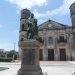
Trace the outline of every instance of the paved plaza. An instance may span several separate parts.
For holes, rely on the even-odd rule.
[[[45,61],[41,61],[43,62],[40,62],[41,67],[43,72],[44,72],[45,75],[47,74],[48,75],[75,75],[73,74],[75,70],[75,62],[69,62],[71,61],[65,62],[59,62],[53,61],[55,62],[51,61],[49,62]],[[17,62],[13,63],[15,62],[7,63],[0,62],[0,67],[5,67],[9,68],[9,69],[1,71],[0,70],[0,75],[17,75],[17,71],[19,70],[20,66],[20,62]]]

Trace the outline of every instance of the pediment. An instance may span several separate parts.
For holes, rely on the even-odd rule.
[[[60,29],[70,27],[67,25],[65,25],[51,20],[49,20],[43,23],[38,26],[39,29]]]

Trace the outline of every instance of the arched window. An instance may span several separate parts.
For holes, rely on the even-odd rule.
[[[53,39],[54,38],[50,37],[48,39],[48,45],[52,45],[53,43]]]
[[[64,36],[59,36],[59,39],[62,43],[64,40]]]
[[[22,24],[21,30],[24,31],[24,24]]]

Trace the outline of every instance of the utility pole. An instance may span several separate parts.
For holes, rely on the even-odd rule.
[[[13,49],[15,52],[15,47],[16,43],[14,41],[13,45],[14,45]],[[13,55],[13,59],[14,61],[15,54],[14,52]]]
[[[14,41],[14,46],[13,50],[15,50],[16,43]]]

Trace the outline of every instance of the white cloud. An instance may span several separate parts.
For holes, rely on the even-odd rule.
[[[49,10],[44,13],[38,13],[38,11],[36,9],[32,12],[34,12],[36,17],[38,18],[42,17],[40,18],[45,17],[49,16],[48,17],[50,16],[54,16],[59,14],[64,15],[65,14],[69,14],[69,8],[71,4],[75,2],[75,0],[64,0],[63,4],[59,7],[58,8],[51,11],[52,10]]]
[[[39,19],[38,21],[38,25],[39,25],[45,22],[47,20],[43,19]]]
[[[52,10],[49,10],[44,13],[38,13],[38,11],[36,10],[32,11],[34,12],[36,17],[39,18],[39,17],[52,16],[59,14],[64,14],[69,13],[69,8],[71,4],[75,2],[75,0],[63,0],[63,4],[59,7],[58,8],[51,11]],[[20,8],[23,9],[23,8],[27,8],[31,9],[33,7],[37,5],[38,6],[42,6],[46,4],[48,4],[48,0],[4,0],[6,1],[16,5]]]
[[[39,17],[52,16],[59,14],[64,14],[69,13],[69,8],[71,4],[75,2],[75,0],[63,0],[63,4],[59,7],[58,8],[51,11],[52,10],[49,10],[44,13],[38,13],[38,11],[36,10],[32,11],[34,12],[36,17],[39,18]],[[29,8],[30,9],[35,6],[37,5],[38,6],[43,6],[44,4],[48,4],[48,0],[4,0],[6,1],[16,5],[17,6],[22,9],[25,8]]]
[[[24,8],[29,8],[30,9],[36,5],[39,6],[45,5],[47,2],[47,0],[4,0],[8,2],[9,2],[18,6],[18,7],[23,9]]]
[[[44,22],[45,21],[50,18],[50,19],[55,16],[59,17],[57,16],[60,15],[62,15],[60,16],[66,15],[66,14],[70,16],[70,9],[69,9],[71,4],[75,2],[75,0],[63,0],[63,4],[59,7],[58,8],[51,11],[52,10],[48,10],[44,13],[39,13],[36,9],[32,12],[36,15],[34,16],[39,19],[39,24]],[[61,18],[59,18],[58,21],[59,22],[62,22],[63,19]],[[59,20],[61,19],[61,21]],[[44,18],[44,19],[43,20],[43,18]]]
[[[69,16],[70,12],[69,8],[71,4],[75,2],[75,0],[63,0],[63,2],[61,6],[60,6],[56,9],[52,10],[48,10],[44,12],[40,12],[40,13],[36,10],[38,9],[33,9],[33,13],[34,13],[36,18],[38,18],[40,22],[42,22],[44,17],[48,17],[48,19],[50,15],[50,18],[54,16],[61,15],[63,15],[68,14]],[[16,5],[17,6],[21,9],[24,8],[29,8],[30,9],[36,6],[36,5],[39,6],[43,6],[44,4],[48,4],[48,0],[4,0],[6,1]],[[45,20],[45,19],[44,18],[44,20]]]

